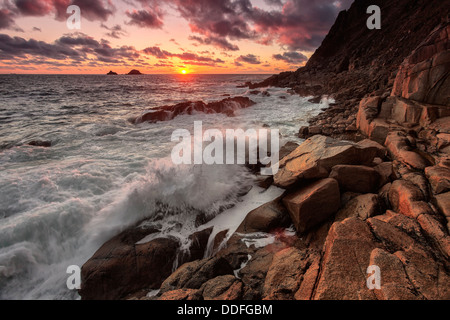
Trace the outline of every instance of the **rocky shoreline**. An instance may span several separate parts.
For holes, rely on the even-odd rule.
[[[345,31],[344,26],[366,1],[356,1],[349,11],[341,15],[309,66],[295,73],[286,73],[259,84],[248,84],[252,88],[284,84],[294,93],[306,96],[330,94],[337,100],[336,104],[311,121],[311,126],[300,129],[300,136],[308,139],[300,146],[290,144],[284,148],[279,171],[271,181],[264,181],[266,188],[272,184],[286,190],[282,196],[250,212],[234,234],[220,233],[213,239],[214,251],[210,258],[203,259],[212,232],[209,228],[192,235],[191,256],[181,258],[176,254],[178,245],[174,239],[156,239],[140,245],[140,240],[156,231],[138,224],[107,242],[82,268],[82,288],[79,292],[82,299],[224,300],[450,300],[450,25],[447,18],[440,26],[423,25],[418,34],[426,33],[420,40],[411,35],[407,39],[416,44],[381,71],[376,68],[365,87],[356,85],[369,74],[352,55],[336,67],[349,70],[336,78],[356,80],[350,83],[343,81],[338,91],[323,87],[324,76],[317,76],[308,84],[299,80],[325,56],[322,51]],[[367,268],[374,265],[381,269],[381,289],[371,290],[367,287]],[[246,239],[256,233],[266,233],[274,236],[274,241],[266,246],[248,245]],[[180,266],[173,274],[170,268],[176,260]],[[156,295],[147,295],[152,290],[158,290]]]

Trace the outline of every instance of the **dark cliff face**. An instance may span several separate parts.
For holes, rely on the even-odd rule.
[[[434,28],[447,18],[450,1],[408,0],[391,1],[387,0],[356,0],[348,10],[340,13],[335,23],[321,45],[305,66],[294,72],[286,72],[272,77],[263,82],[259,86],[303,87],[303,90],[298,88],[297,93],[306,95],[337,94],[337,98],[343,100],[350,98],[342,91],[343,87],[352,87],[357,88],[353,98],[358,98],[377,90],[384,90],[391,87],[397,70],[402,61],[421,43]],[[370,5],[377,5],[381,8],[382,26],[381,30],[369,30],[366,24],[370,15],[365,12]]]

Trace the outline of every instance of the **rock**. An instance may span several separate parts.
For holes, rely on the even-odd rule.
[[[289,227],[291,223],[290,217],[288,212],[281,202],[281,199],[277,199],[256,209],[249,213],[241,224],[238,228],[236,232],[241,233],[269,232],[277,228]]]
[[[239,274],[243,283],[245,287],[243,295],[243,300],[262,300],[264,282],[268,271],[272,263],[274,252],[270,247],[266,247],[258,250],[257,252],[250,256],[250,260],[244,268],[240,270]]]
[[[227,275],[223,276],[220,276],[210,280],[204,284],[202,286],[200,290],[202,293],[204,300],[240,300],[242,295],[242,282],[232,275]]]
[[[226,259],[219,257],[214,257],[210,259],[199,260],[189,263],[187,263],[182,266],[166,279],[161,286],[161,293],[163,293],[179,289],[200,289],[203,284],[210,280],[223,275],[233,275],[233,270]]]
[[[214,228],[212,227],[205,229],[197,232],[189,236],[189,241],[190,239],[191,243],[189,250],[189,259],[188,261],[198,260],[199,259],[203,259],[205,252],[207,248],[209,238]],[[183,264],[183,263],[187,261],[182,261],[179,265]]]
[[[336,180],[328,178],[314,183],[287,196],[283,199],[283,203],[286,207],[298,232],[303,233],[325,221],[332,215],[337,212],[340,206],[340,195],[339,186]]]
[[[299,132],[298,137],[302,139],[307,139],[309,136],[309,128],[308,126],[304,126],[300,128]],[[280,159],[282,159],[281,156]]]
[[[444,257],[449,260],[450,254],[450,238],[448,233],[448,229],[443,226],[432,214],[421,214],[417,219],[420,224],[422,229],[427,235],[427,236],[431,238],[434,243],[439,249]]]
[[[330,230],[324,246],[324,253],[321,266],[321,270],[314,296],[314,300],[357,300],[362,296],[373,295],[366,286],[366,275],[365,271],[370,264],[370,254],[376,247],[371,231],[365,222],[355,218],[350,218],[340,222],[334,223]]]
[[[400,96],[407,99],[433,104],[437,104],[445,106],[450,106],[450,99],[449,92],[446,88],[450,87],[450,79],[449,74],[450,64],[449,39],[448,26],[442,25],[433,31],[411,55],[404,60],[397,75],[392,93],[393,96]]]
[[[403,179],[412,183],[421,190],[421,191],[424,196],[424,201],[428,201],[430,197],[430,195],[428,183],[427,179],[420,173],[416,172],[413,172],[405,174],[402,177]]]
[[[319,135],[322,134],[322,128],[319,126],[310,126],[309,129],[309,136]]]
[[[408,166],[414,169],[423,170],[428,166],[428,162],[422,157],[417,153],[412,151],[411,147],[409,146],[409,142],[407,138],[402,133],[398,132],[392,132],[387,136],[385,144],[389,152],[393,158],[398,160]]]
[[[419,300],[422,298],[415,293],[415,289],[409,280],[402,263],[398,257],[383,250],[377,248],[372,251],[370,257],[370,265],[375,265],[379,267],[382,273],[381,284],[381,290],[375,290],[374,292],[379,300]]]
[[[224,240],[226,239],[229,232],[229,230],[228,229],[217,233],[217,234],[214,239],[213,246],[213,251],[216,252],[221,249],[221,248],[224,244]]]
[[[369,193],[378,190],[380,182],[380,176],[378,172],[374,169],[369,167],[363,166],[339,165],[333,167],[329,177],[334,179],[338,181],[340,188],[347,191],[363,193]]]
[[[35,140],[27,143],[27,145],[37,147],[50,148],[52,146],[52,142],[50,141],[43,141]]]
[[[292,300],[295,294],[299,289],[301,281],[301,276],[304,272],[306,267],[306,260],[305,253],[293,247],[291,247],[276,253],[273,258],[272,263],[267,273],[264,284],[263,293],[263,298],[267,300]]]
[[[143,289],[158,289],[162,282],[171,274],[179,244],[177,240],[166,238],[156,239],[144,244],[134,244],[141,239],[145,232],[130,231],[126,231],[108,242],[99,249],[96,253],[82,268],[82,286],[79,292],[83,300],[114,300],[123,298],[129,294],[136,292]],[[158,272],[149,272],[152,270],[158,270]]]
[[[446,167],[438,166],[428,167],[425,169],[425,173],[431,186],[432,190],[434,194],[439,194],[444,193],[450,191],[450,169]]]
[[[136,70],[132,70],[127,74],[130,75],[142,75],[142,73],[140,71]]]
[[[394,172],[393,163],[391,162],[384,162],[374,167],[374,170],[377,171],[380,177],[380,181],[379,186],[383,186],[390,182],[394,180],[396,180],[396,176]]]
[[[339,141],[323,136],[317,135],[307,140],[294,151],[280,161],[280,169],[274,177],[274,184],[285,189],[292,186],[303,179],[314,179],[327,178],[333,166],[341,164],[370,164],[375,157],[376,151],[372,148],[365,148],[350,142],[345,142]]]
[[[381,105],[381,97],[377,96],[378,97],[369,97],[361,100],[357,117],[356,123],[357,129],[367,136],[370,136],[370,124],[377,116],[379,112]]]
[[[335,221],[342,221],[346,219],[351,217],[355,217],[360,219],[365,220],[371,217],[381,214],[382,208],[378,195],[374,194],[364,194],[357,197],[351,200],[345,205],[343,209],[339,210],[336,216]]]
[[[188,289],[181,289],[177,290],[166,292],[159,297],[158,300],[165,301],[193,301],[202,300],[202,297],[200,293],[200,290]]]
[[[445,193],[438,195],[435,196],[435,200],[438,208],[443,215],[448,218],[450,218],[450,192],[446,192],[448,193]]]
[[[311,264],[303,276],[303,278],[299,289],[294,296],[295,300],[311,300],[318,276],[319,276],[320,266],[320,257],[316,257],[312,260]]]
[[[375,141],[369,139],[365,139],[357,143],[357,145],[365,149],[374,148],[372,149],[376,150],[376,157],[378,157],[384,160],[386,158],[387,154],[387,149],[379,143]]]
[[[247,108],[252,106],[256,103],[246,97],[235,97],[231,98],[227,98],[223,100],[209,103],[205,103],[201,101],[191,102],[185,102],[170,106],[164,106],[152,109],[152,111],[131,120],[132,123],[137,124],[146,122],[150,123],[154,123],[162,121],[170,121],[180,115],[191,115],[197,113],[213,114],[218,113],[225,114],[230,117],[234,116],[234,112],[239,109]]]
[[[111,71],[106,75],[119,75],[115,72]]]

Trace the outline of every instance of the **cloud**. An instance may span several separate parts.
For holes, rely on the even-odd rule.
[[[62,21],[68,18],[67,9],[70,5],[77,5],[81,9],[83,18],[92,21],[106,21],[109,17],[113,15],[116,9],[111,0],[11,0],[9,1],[3,1],[0,11],[0,28],[6,28],[12,25],[14,19],[23,16],[30,16],[39,17],[46,16],[50,14],[54,14],[56,19]]]
[[[199,44],[206,45],[211,45],[226,51],[238,51],[240,50],[238,46],[233,44],[226,40],[226,38],[222,38],[213,36],[206,37],[204,38],[197,36],[190,36],[189,39],[198,42]]]
[[[247,54],[249,55],[242,55],[235,60],[238,64],[241,63],[245,63],[257,65],[257,64],[261,64],[261,62],[258,57],[252,54]]]
[[[131,25],[135,25],[144,28],[153,28],[155,29],[162,28],[163,24],[162,18],[160,14],[151,10],[147,9],[148,10],[139,10],[127,11],[126,14],[131,20],[127,24]]]
[[[111,32],[106,33],[106,36],[117,39],[119,39],[124,36],[127,36],[128,34],[121,26],[117,24],[112,27],[108,27],[108,26],[102,23],[101,26],[103,28]]]
[[[6,9],[1,9],[0,12],[0,29],[8,29],[13,27],[14,25],[14,20],[11,11],[10,11]]]
[[[290,64],[300,64],[307,61],[308,59],[306,56],[301,53],[293,51],[291,52],[285,52],[282,54],[277,54],[273,55],[273,58],[280,61],[283,61]]]
[[[88,63],[95,61],[118,64],[125,64],[139,59],[141,53],[131,46],[111,47],[108,41],[104,40],[99,41],[82,33],[62,36],[53,43],[49,43],[32,39],[27,40],[20,37],[11,37],[5,34],[0,34],[0,60],[4,61],[6,60],[15,61],[20,65],[36,59],[42,58],[42,64],[54,65],[56,60],[63,65],[72,65],[76,60],[77,64],[84,62]]]
[[[210,66],[224,63],[226,62],[218,58],[214,58],[205,56],[201,56],[197,54],[193,53],[186,52],[180,53],[172,53],[165,50],[161,50],[160,48],[155,46],[156,47],[150,47],[143,50],[145,54],[153,56],[159,59],[177,58],[181,60],[186,63],[193,65],[206,65]]]

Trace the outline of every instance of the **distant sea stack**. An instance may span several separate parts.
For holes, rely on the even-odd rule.
[[[133,70],[129,72],[128,75],[141,75],[143,74],[139,71],[137,70]]]
[[[115,72],[111,71],[106,75],[119,75]]]

